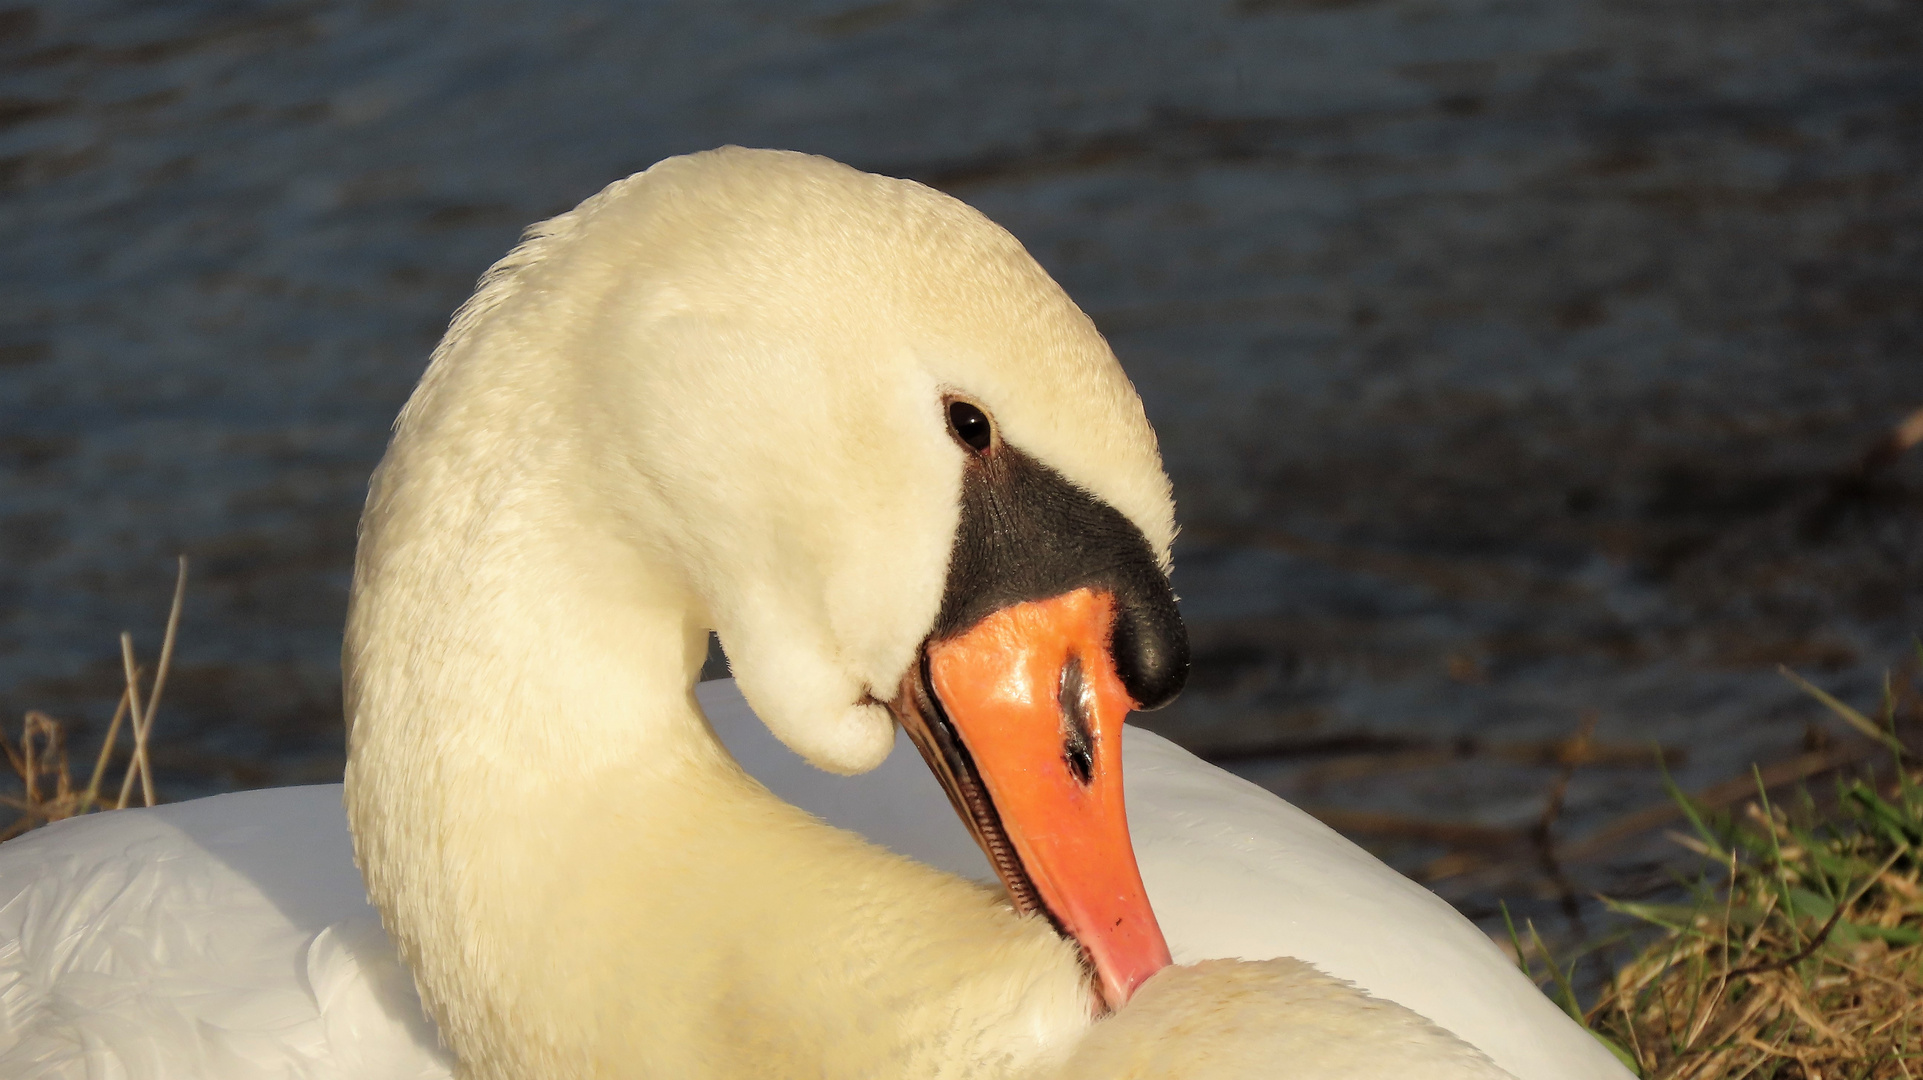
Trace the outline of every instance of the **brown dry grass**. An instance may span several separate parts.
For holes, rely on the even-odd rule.
[[[17,742],[0,730],[0,747],[20,781],[19,795],[0,795],[0,806],[15,810],[15,818],[0,829],[0,841],[47,823],[103,809],[128,807],[137,782],[145,805],[152,806],[156,800],[148,749],[154,714],[161,697],[171,663],[184,596],[187,564],[182,556],[162,645],[150,691],[143,695],[142,684],[146,672],[135,657],[130,633],[121,634],[120,647],[125,684],[120,700],[84,787],[74,781],[66,745],[68,725],[40,711],[26,712]],[[131,716],[131,743],[117,789],[111,785],[110,774],[121,732]]]

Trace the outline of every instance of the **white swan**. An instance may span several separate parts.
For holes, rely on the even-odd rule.
[[[1280,1061],[1301,1077],[1618,1078],[1626,1073],[1450,908],[1289,806],[1139,731],[1126,737],[1135,857],[1121,816],[1120,713],[1179,683],[1181,638],[1162,574],[1173,529],[1165,479],[1138,401],[1095,331],[1009,236],[945,196],[798,155],[730,150],[665,162],[548,223],[497,268],[458,318],[404,415],[369,497],[345,653],[351,733],[346,801],[366,882],[464,1076],[949,1075],[1260,1075]],[[440,1075],[447,1069],[347,865],[335,788],[253,793],[60,824],[0,847],[0,1039],[5,1075]],[[820,776],[770,740],[723,687],[688,693],[707,626],[718,630],[759,719],[810,762],[844,773],[874,767],[908,725],[1029,917],[1017,916],[992,892],[830,830],[741,773],[713,730],[777,793],[953,870],[974,868],[935,786],[899,755],[857,781]],[[1290,961],[1167,970],[1162,930],[1175,958],[1295,956],[1373,992],[1372,999]],[[1121,1009],[1091,1029],[1087,963],[1100,996]],[[1409,1007],[1487,1053],[1489,1060],[1384,998]]]

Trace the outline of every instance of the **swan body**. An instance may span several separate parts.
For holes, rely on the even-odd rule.
[[[0,1075],[28,1079],[111,1076],[245,1080],[287,1075],[364,1080],[436,1080],[452,1070],[354,870],[338,784],[257,791],[60,822],[0,847],[0,1024]],[[1130,728],[1126,745],[1131,821],[1149,892],[1181,964],[1221,957],[1294,957],[1439,1022],[1525,1080],[1616,1077],[1614,1062],[1595,1058],[1588,1037],[1567,1022],[1457,913],[1307,815],[1145,731]],[[696,694],[720,739],[754,776],[803,809],[942,870],[986,883],[994,875],[905,739],[879,768],[851,779],[821,772],[781,745],[750,712],[731,680],[700,684]],[[1280,1038],[1327,1033],[1327,1022],[1305,1018],[1299,1004],[1259,1018]],[[1285,988],[1306,984],[1325,1007],[1348,999],[1293,971]],[[1374,1045],[1366,1030],[1324,1046]],[[1427,1076],[1407,1063],[1378,1075]],[[1300,1041],[1287,1060],[1303,1063]]]
[[[286,1046],[313,1076],[378,1049],[398,1077],[446,1071],[419,1006],[465,1077],[1264,1075],[1283,1054],[1296,1076],[1622,1077],[1620,1065],[1556,1010],[1456,913],[1299,812],[1141,732],[1130,732],[1123,777],[1121,714],[1178,690],[1187,648],[1166,582],[1173,509],[1153,438],[1131,387],[1089,322],[1008,235],[944,195],[804,156],[730,149],[661,163],[531,232],[455,318],[369,487],[343,657],[350,740],[344,799],[356,879],[326,789],[241,796],[54,826],[0,849],[0,1000],[22,1059],[49,1076],[76,1059],[137,1075],[242,1075]],[[691,688],[711,628],[729,651],[740,697]],[[987,888],[943,820],[943,788],[1009,891]],[[897,720],[942,781],[900,776]],[[197,1064],[162,1068],[144,1034],[165,1029]],[[1254,961],[1161,969],[1170,958]]]
[[[0,1074],[15,1080],[444,1080],[454,1074],[354,871],[338,784],[253,791],[63,822],[0,848]],[[1217,1031],[1213,1076],[1261,1076],[1276,1059],[1292,1062],[1292,1075],[1316,1080],[1496,1080],[1505,1076],[1469,1047],[1413,1013],[1356,992],[1297,960],[1263,969],[1170,968],[1128,1010],[1095,1029],[1066,1076],[1116,1077],[1183,1076],[1192,1060],[1160,1048]],[[944,801],[917,761],[855,786],[874,799],[868,813],[949,815]],[[920,853],[988,871],[952,816],[920,816]],[[725,686],[702,695],[721,703],[717,728],[753,747],[758,725]],[[813,780],[783,751],[759,763],[808,788]],[[891,821],[898,836],[918,828]]]

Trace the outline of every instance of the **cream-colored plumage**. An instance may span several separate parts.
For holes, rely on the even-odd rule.
[[[476,1077],[769,1075],[811,1063],[825,1074],[974,1075],[1027,1066],[1063,1049],[1086,1022],[1086,994],[1073,951],[1039,921],[1012,919],[991,894],[825,829],[750,781],[712,738],[688,691],[711,625],[734,658],[742,691],[775,732],[814,763],[845,772],[873,766],[893,743],[893,720],[882,707],[933,621],[956,519],[961,460],[941,423],[940,393],[959,386],[995,411],[1001,428],[1129,511],[1167,551],[1170,505],[1141,408],[1095,331],[1005,233],[932,191],[800,156],[729,151],[664,162],[551,223],[484,286],[435,357],[371,486],[347,631],[348,809],[366,882],[444,1035]]]
[[[1509,1077],[1481,1053],[1399,1005],[1373,998],[1301,961],[1281,958],[1256,962],[1216,960],[1166,969],[1146,984],[1128,1006],[1093,1028],[1078,1044],[1062,1076],[1125,1080],[1280,1077],[1338,1080],[1493,1080]]]
[[[1004,437],[1126,515],[1166,565],[1174,518],[1156,447],[1133,390],[1090,323],[1006,233],[944,195],[800,155],[730,149],[661,163],[547,224],[494,271],[456,321],[402,419],[369,493],[344,656],[351,746],[345,801],[366,886],[464,1077],[1105,1076],[1495,1079],[1509,1074],[1423,1018],[1289,960],[1169,970],[1091,1035],[1088,986],[1076,950],[1039,919],[1017,917],[995,891],[893,854],[799,811],[750,778],[717,741],[691,690],[708,627],[721,635],[748,703],[782,741],[821,768],[856,773],[886,756],[896,732],[884,708],[934,621],[957,522],[961,453],[942,425],[941,395],[959,391],[991,412]],[[116,824],[83,822],[19,850],[57,858],[62,835],[111,850]],[[1548,1041],[1516,1043],[1542,1062],[1565,1033],[1531,1014]],[[1606,1076],[1586,1059],[1570,1076]]]
[[[1129,384],[1091,324],[1006,232],[933,190],[799,155],[728,150],[665,162],[552,221],[491,275],[437,353],[374,480],[364,521],[345,654],[350,732],[346,801],[366,882],[442,1031],[473,1077],[1003,1075],[1041,1068],[1067,1051],[1087,1024],[1088,994],[1075,952],[1039,920],[1015,918],[989,890],[929,870],[817,823],[750,781],[714,740],[688,692],[708,626],[722,637],[746,698],[782,740],[820,766],[844,772],[872,767],[893,744],[892,717],[873,701],[891,696],[933,621],[954,532],[962,456],[944,428],[941,394],[961,391],[991,411],[1003,435],[1128,515],[1166,560],[1173,514],[1152,434]]]

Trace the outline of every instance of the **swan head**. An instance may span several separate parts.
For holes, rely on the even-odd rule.
[[[1122,804],[1119,725],[1129,709],[1163,705],[1179,690],[1187,668],[1187,643],[1167,577],[1174,511],[1154,436],[1135,391],[1092,323],[1009,234],[958,201],[915,183],[872,176],[814,156],[730,148],[661,162],[537,230],[496,313],[484,285],[474,316],[449,335],[507,355],[529,340],[551,341],[571,357],[568,379],[537,396],[566,414],[551,437],[574,445],[568,477],[608,529],[674,572],[693,618],[718,634],[744,696],[777,737],[818,767],[846,774],[873,768],[889,753],[897,720],[910,731],[1021,907],[1042,912],[1081,945],[1111,1006],[1169,960],[1134,864]],[[512,378],[548,378],[532,364]]]

